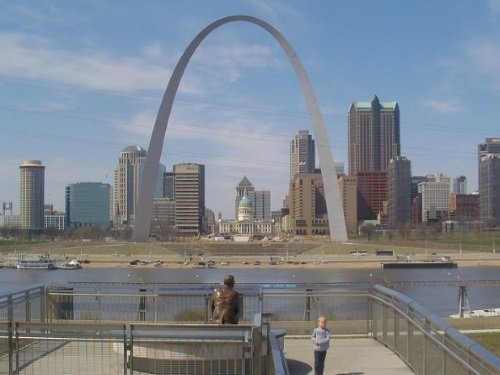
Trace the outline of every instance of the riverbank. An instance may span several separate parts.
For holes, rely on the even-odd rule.
[[[153,255],[144,257],[101,255],[85,255],[76,258],[83,262],[82,267],[87,268],[170,268],[181,269],[204,268],[240,268],[244,269],[261,268],[320,269],[365,269],[382,268],[383,263],[396,262],[395,257],[387,257],[365,256],[361,257],[343,256],[324,256],[322,260],[316,257],[298,256],[288,259],[279,257],[259,256],[230,256],[194,257],[190,260],[177,255],[157,256]],[[459,257],[457,253],[457,257],[451,256],[451,260],[457,263],[458,267],[500,267],[500,256],[495,257],[477,254]],[[409,262],[425,261],[424,257],[416,257]],[[55,260],[61,260],[56,257]]]
[[[440,263],[443,257],[457,263],[458,267],[500,267],[500,255],[493,251],[467,251],[447,249],[439,249],[428,243],[425,247],[405,246],[393,246],[390,251],[378,244],[298,242],[271,242],[263,246],[261,242],[243,243],[205,241],[163,243],[159,242],[143,243],[92,241],[58,241],[45,243],[19,244],[13,247],[5,246],[0,248],[0,265],[11,267],[15,265],[20,254],[32,255],[49,254],[52,259],[59,264],[75,259],[81,260],[83,268],[174,268],[178,269],[195,268],[217,268],[221,269],[226,267],[247,269],[260,268],[274,268],[365,269],[382,268],[383,263],[396,262],[427,262]]]

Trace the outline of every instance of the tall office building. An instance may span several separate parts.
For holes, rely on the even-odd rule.
[[[412,200],[417,197],[419,196],[419,192],[418,185],[419,184],[422,182],[426,181],[426,176],[412,176],[411,179],[411,198]]]
[[[180,236],[189,236],[201,234],[204,230],[205,204],[205,165],[190,163],[174,164],[175,186],[175,224],[177,232]]]
[[[255,191],[249,196],[253,201],[253,218],[261,220],[271,220],[271,192],[267,190],[261,191]]]
[[[321,174],[313,173],[303,173],[299,174],[295,174],[294,178],[290,181],[289,194],[290,229],[294,235],[325,235],[329,234],[329,229],[326,204],[323,181]]]
[[[245,175],[241,181],[240,181],[236,187],[235,209],[235,215],[234,217],[236,221],[238,218],[239,204],[244,195],[248,195],[248,196],[252,195],[255,190],[254,186],[246,176]]]
[[[479,194],[458,194],[452,193],[449,199],[450,213],[451,217],[455,220],[462,222],[473,221],[477,221],[479,218]]]
[[[480,163],[482,155],[493,154],[500,154],[500,138],[494,138],[490,137],[485,139],[485,142],[478,145],[478,160]]]
[[[164,189],[165,185],[164,178],[166,174],[166,168],[164,164],[159,163],[159,165],[155,187],[154,194],[154,198],[163,198],[164,196]],[[142,164],[140,174],[141,181],[142,180],[142,176],[144,172],[144,170],[145,164]]]
[[[457,194],[467,194],[467,180],[466,176],[459,176],[453,179],[452,188],[452,193]]]
[[[390,160],[387,172],[387,186],[388,190],[387,199],[387,221],[389,228],[401,228],[410,223],[411,217],[411,162],[405,157],[400,156]]]
[[[175,200],[168,198],[154,198],[153,202],[151,230],[154,234],[158,235],[162,238],[173,239],[175,236]]]
[[[500,226],[500,138],[486,138],[485,142],[478,147],[479,153],[479,202],[480,218],[486,226]]]
[[[175,194],[175,177],[173,172],[165,172],[163,178],[164,186],[163,193],[163,197],[165,198],[174,199],[175,197],[174,192]]]
[[[299,130],[298,134],[295,135],[290,145],[290,179],[292,180],[297,173],[313,173],[315,168],[315,142],[307,130]]]
[[[387,198],[387,171],[360,171],[355,174],[357,181],[358,198],[357,203],[358,221],[371,220],[376,220],[382,213],[384,209],[383,205]]]
[[[338,176],[342,174],[345,174],[344,163],[345,162],[335,162],[334,165],[335,171]]]
[[[141,165],[145,163],[147,153],[145,149],[139,146],[130,146],[123,149],[120,154],[118,166],[115,171],[114,182],[113,209],[114,222],[118,225],[133,225],[135,211],[139,195],[139,188],[141,180],[140,175]]]
[[[94,182],[83,182],[71,184],[66,186],[65,204],[66,216],[66,228],[95,227],[105,229],[109,226],[111,221],[110,214],[111,187],[109,184]]]
[[[20,166],[20,219],[21,229],[32,230],[40,230],[44,229],[44,178],[45,166],[43,166],[40,160],[25,160]]]
[[[441,174],[436,175],[430,175],[426,176],[426,181],[419,183],[418,188],[421,196],[422,222],[434,222],[448,219],[449,213],[450,178]]]
[[[354,175],[359,171],[386,171],[390,160],[400,155],[400,116],[398,103],[394,101],[390,102],[380,102],[376,95],[371,102],[353,102],[349,110],[348,125],[348,141],[349,175]]]

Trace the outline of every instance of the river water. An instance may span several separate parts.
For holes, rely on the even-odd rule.
[[[221,282],[225,274],[234,274],[237,283],[262,285],[267,284],[301,284],[310,283],[315,284],[349,282],[379,283],[383,281],[396,282],[419,281],[446,281],[453,282],[459,280],[500,280],[500,267],[468,267],[452,269],[395,269],[385,270],[380,268],[366,269],[338,269],[310,268],[296,269],[275,267],[277,268],[237,268],[225,267],[205,269],[144,268],[138,267],[133,268],[109,269],[87,268],[79,270],[56,270],[52,271],[0,269],[0,294],[2,295],[10,291],[21,289],[35,284],[52,285],[61,285],[69,282],[76,283],[98,282],[107,283],[199,283],[216,284]],[[428,310],[441,318],[457,312],[458,300],[458,286],[442,287],[433,287],[410,287],[398,288],[399,291],[418,302]],[[478,309],[500,307],[500,286],[478,286],[467,288],[471,309]]]

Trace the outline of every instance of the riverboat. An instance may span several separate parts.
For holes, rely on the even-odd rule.
[[[82,268],[81,263],[79,260],[74,259],[64,264],[59,268],[69,270],[80,269]]]
[[[23,254],[18,257],[16,268],[26,270],[52,270],[57,268],[54,262],[50,258],[48,254],[43,254],[36,258],[28,258]]]
[[[486,309],[481,309],[468,311],[464,311],[462,317],[465,318],[486,317],[496,317],[500,316],[500,308],[490,308]],[[455,314],[448,316],[451,318],[461,318],[460,314]]]

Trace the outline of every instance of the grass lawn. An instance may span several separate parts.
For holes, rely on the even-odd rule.
[[[481,345],[489,351],[500,357],[500,332],[493,332],[489,333],[471,333],[466,335]]]

